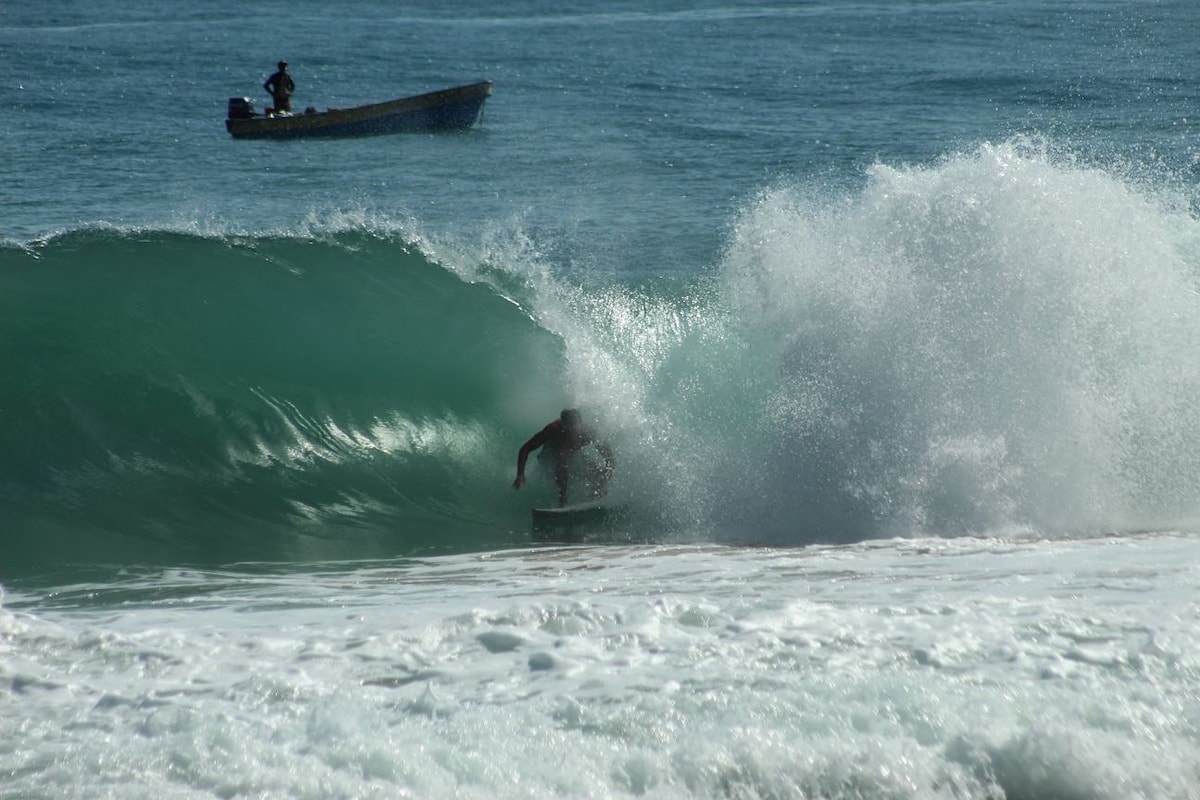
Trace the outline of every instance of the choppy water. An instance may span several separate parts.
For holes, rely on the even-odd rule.
[[[0,149],[9,167],[0,199],[0,587],[0,797],[586,796],[1123,798],[1197,796],[1196,524],[1200,493],[1200,299],[1191,52],[1198,20],[1188,4],[986,2],[606,5],[255,5],[208,2],[181,8],[68,4],[0,10]],[[480,126],[465,133],[319,142],[233,142],[221,128],[226,97],[253,94],[277,58],[289,59],[301,105],[353,105],[488,78],[497,85]],[[545,480],[510,490],[518,445],[566,404],[581,406],[618,452],[613,494],[629,509],[614,537],[648,544],[530,549],[529,508],[554,496]]]

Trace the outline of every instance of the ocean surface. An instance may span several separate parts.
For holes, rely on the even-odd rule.
[[[777,2],[288,2],[63,0],[0,9],[0,798],[746,798],[1069,800],[1200,797],[1200,27],[1193,1],[930,0]],[[268,103],[260,86],[280,58],[289,61],[299,107],[347,107],[488,79],[496,88],[472,130],[325,141],[233,141],[222,125],[230,96]],[[610,497],[622,513],[568,541],[534,541],[529,511],[556,499],[546,474],[512,491],[518,447],[566,407],[577,407],[617,453]]]

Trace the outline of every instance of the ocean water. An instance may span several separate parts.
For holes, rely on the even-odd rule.
[[[27,4],[0,9],[0,364],[0,798],[259,797],[1200,798],[1200,213],[1194,60],[1200,17],[1187,2],[578,2],[155,3]],[[328,141],[234,142],[222,128],[227,97],[267,100],[259,87],[280,57],[290,61],[299,106],[349,106],[487,79],[496,89],[471,131]],[[625,510],[613,525],[570,544],[533,541],[529,510],[555,498],[545,475],[511,490],[519,445],[567,405],[578,406],[617,452],[611,495]]]

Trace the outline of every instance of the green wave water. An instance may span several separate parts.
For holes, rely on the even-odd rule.
[[[459,549],[489,546],[526,522],[504,486],[520,435],[504,418],[499,399],[526,370],[559,370],[561,348],[515,305],[484,284],[468,284],[400,239],[351,232],[323,238],[217,238],[173,233],[90,230],[67,234],[34,247],[3,249],[2,355],[6,376],[0,396],[6,422],[0,480],[0,526],[10,532],[4,563],[10,568],[71,560],[197,562],[366,556],[435,548]]]

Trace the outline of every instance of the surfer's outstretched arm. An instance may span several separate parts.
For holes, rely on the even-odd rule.
[[[541,447],[549,440],[555,423],[551,423],[528,440],[520,449],[518,456],[516,478],[512,485],[514,489],[520,489],[526,481],[525,468],[529,455],[535,450]]]

